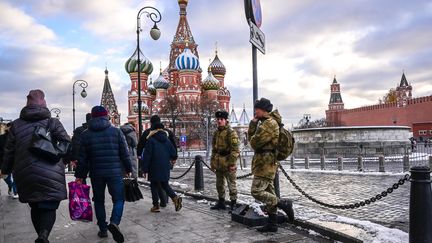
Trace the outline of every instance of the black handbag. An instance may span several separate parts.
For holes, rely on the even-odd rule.
[[[50,117],[47,127],[37,126],[34,131],[29,149],[31,153],[49,162],[53,163],[57,163],[62,157],[66,156],[70,145],[70,141],[56,141],[52,139],[50,128],[51,126],[51,119]]]
[[[132,178],[125,178],[123,179],[124,185],[125,197],[125,201],[130,202],[134,202],[144,198],[139,188],[139,186],[137,180]]]

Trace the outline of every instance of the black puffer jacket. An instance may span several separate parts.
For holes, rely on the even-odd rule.
[[[124,135],[119,129],[111,125],[111,124],[107,117],[97,117],[91,119],[89,122],[89,128],[81,134],[81,143],[80,154],[75,174],[76,178],[86,178],[88,173],[90,177],[94,178],[99,177],[121,177],[123,172],[127,172],[128,173],[132,171],[131,162],[127,145]]]
[[[53,164],[33,155],[28,150],[34,130],[36,126],[42,126],[46,127],[51,116],[50,112],[46,107],[26,106],[21,111],[20,118],[12,122],[3,158],[2,173],[5,174],[13,173],[19,195],[19,200],[24,203],[48,201],[60,201],[67,198],[65,176],[65,165],[61,162]],[[51,132],[51,136],[59,141],[71,141],[59,119],[52,119],[50,128]]]

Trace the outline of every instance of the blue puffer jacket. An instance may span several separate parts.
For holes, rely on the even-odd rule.
[[[98,117],[90,120],[89,123],[89,128],[81,134],[81,141],[80,152],[77,169],[76,168],[75,177],[80,178],[86,178],[89,171],[92,178],[101,177],[112,177],[123,176],[123,172],[127,173],[131,172],[131,162],[126,141],[124,136],[120,129],[113,127],[107,117]]]
[[[146,143],[145,148],[143,154],[143,163],[142,168],[144,173],[148,173],[148,181],[168,181],[170,176],[171,160],[175,159],[177,154],[176,150],[168,138],[167,132],[163,130],[153,130],[150,134]]]

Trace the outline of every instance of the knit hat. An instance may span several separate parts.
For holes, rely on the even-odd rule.
[[[153,115],[152,117],[151,115],[150,122],[151,124],[160,123],[161,121],[160,117],[157,115]]]
[[[227,111],[223,110],[219,110],[221,111],[217,111],[215,114],[215,117],[218,118],[226,119],[227,120],[229,115]]]
[[[255,109],[260,109],[269,112],[271,112],[273,108],[273,106],[269,100],[265,98],[261,98],[260,100],[256,100],[254,106]]]
[[[164,125],[160,122],[155,122],[157,123],[152,123],[151,128],[153,130],[160,129],[164,129]]]
[[[27,96],[27,106],[37,106],[46,107],[46,102],[44,98],[45,96],[43,91],[38,89],[36,90],[31,90]]]
[[[94,106],[91,111],[91,117],[94,118],[103,116],[107,116],[108,114],[107,110],[102,106]]]

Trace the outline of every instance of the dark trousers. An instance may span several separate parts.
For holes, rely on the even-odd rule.
[[[122,177],[118,176],[119,177],[103,177],[91,178],[91,183],[93,187],[94,205],[97,221],[97,223],[101,231],[107,231],[107,227],[105,205],[105,188],[108,187],[108,191],[112,198],[113,206],[110,219],[110,223],[114,224],[119,225],[122,217],[124,206],[124,187]]]
[[[52,202],[29,203],[29,204],[31,208],[31,219],[36,232],[38,234],[43,231],[46,231],[48,237],[50,233],[56,220],[56,211],[58,207],[60,202],[54,201]]]
[[[168,181],[161,182],[159,181],[151,181],[150,185],[152,196],[153,205],[158,205],[159,203],[160,196],[159,193],[159,189],[162,188],[170,198],[174,198],[177,196],[176,194],[170,186],[169,187]]]
[[[166,206],[168,202],[168,198],[167,194],[163,188],[162,187],[159,181],[158,190],[158,194],[160,201],[160,205],[162,206]]]

